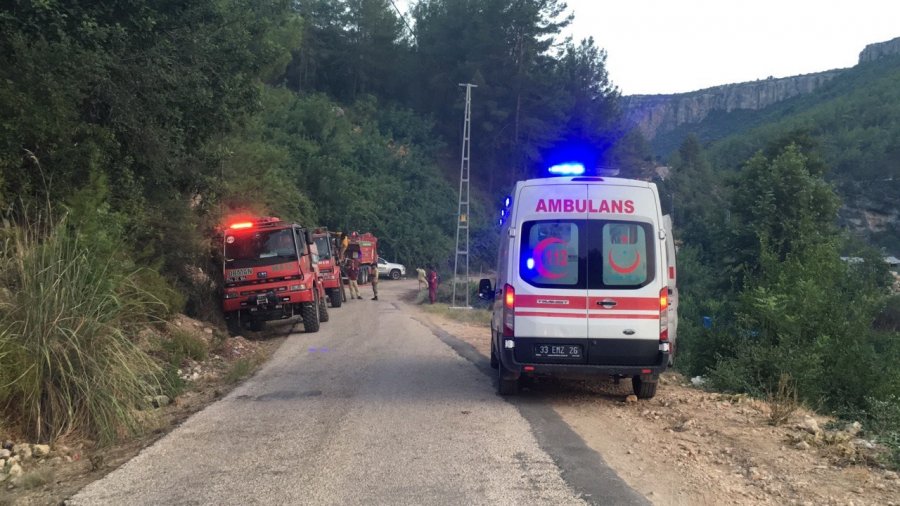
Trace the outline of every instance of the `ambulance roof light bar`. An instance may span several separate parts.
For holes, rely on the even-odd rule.
[[[548,170],[548,173],[560,176],[576,176],[584,174],[585,168],[583,164],[576,162],[569,162],[551,166]]]

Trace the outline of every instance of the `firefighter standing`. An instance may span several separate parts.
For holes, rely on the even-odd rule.
[[[340,247],[340,257],[345,259],[346,252],[349,245],[350,238],[348,232],[344,231],[341,236]]]
[[[416,268],[418,283],[419,290],[428,285],[426,271],[421,267]]]
[[[436,271],[433,266],[429,269],[427,281],[428,280],[429,295],[430,303],[434,304],[436,300],[436,296],[438,284],[438,276]]]
[[[377,266],[377,263],[371,263],[371,280],[373,291],[374,297],[373,295],[372,300],[378,300],[378,289],[377,289],[379,278],[379,274]]]
[[[350,298],[362,299],[359,292],[357,281],[359,274],[359,267],[356,259],[349,259],[347,266],[347,275],[349,280],[350,292]]]

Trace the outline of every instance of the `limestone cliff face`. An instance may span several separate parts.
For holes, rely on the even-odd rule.
[[[865,63],[874,61],[885,56],[891,55],[900,54],[900,37],[884,42],[867,45],[859,55],[859,63]]]
[[[742,109],[758,110],[795,96],[811,92],[841,72],[841,69],[785,78],[771,78],[759,81],[725,85],[688,93],[668,95],[637,95],[624,97],[628,121],[637,126],[646,138],[651,139],[658,133],[670,131],[682,124],[699,122],[706,118],[710,112],[719,110],[727,112]]]
[[[772,78],[750,82],[724,85],[688,93],[664,95],[636,95],[623,97],[627,120],[641,131],[647,139],[653,139],[657,134],[670,131],[683,124],[700,122],[713,111],[729,112],[742,109],[758,110],[795,96],[811,92],[841,73],[843,68],[818,73],[782,78]],[[900,54],[900,37],[888,41],[869,45],[860,53],[859,63],[871,62],[888,55]]]

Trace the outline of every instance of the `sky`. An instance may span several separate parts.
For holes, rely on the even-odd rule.
[[[624,95],[687,92],[724,84],[776,77],[784,77],[852,66],[857,63],[859,52],[868,44],[900,37],[900,1],[894,0],[756,0],[739,2],[734,0],[567,0],[570,10],[574,11],[575,19],[569,31],[577,39],[593,36],[598,46],[607,49],[607,67],[611,79]]]
[[[856,65],[860,51],[868,44],[900,37],[900,0],[639,0],[566,0],[576,17],[566,32],[577,40],[592,36],[598,46],[607,50],[607,67],[612,81],[624,95],[677,93],[697,90],[725,84],[804,74]],[[401,9],[416,0],[395,0]]]

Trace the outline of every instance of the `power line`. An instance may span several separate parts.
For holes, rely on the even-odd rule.
[[[410,35],[414,36],[413,30],[407,21],[405,16],[400,10],[397,6],[394,0],[390,0],[390,2],[393,7],[406,27],[409,31]]]

